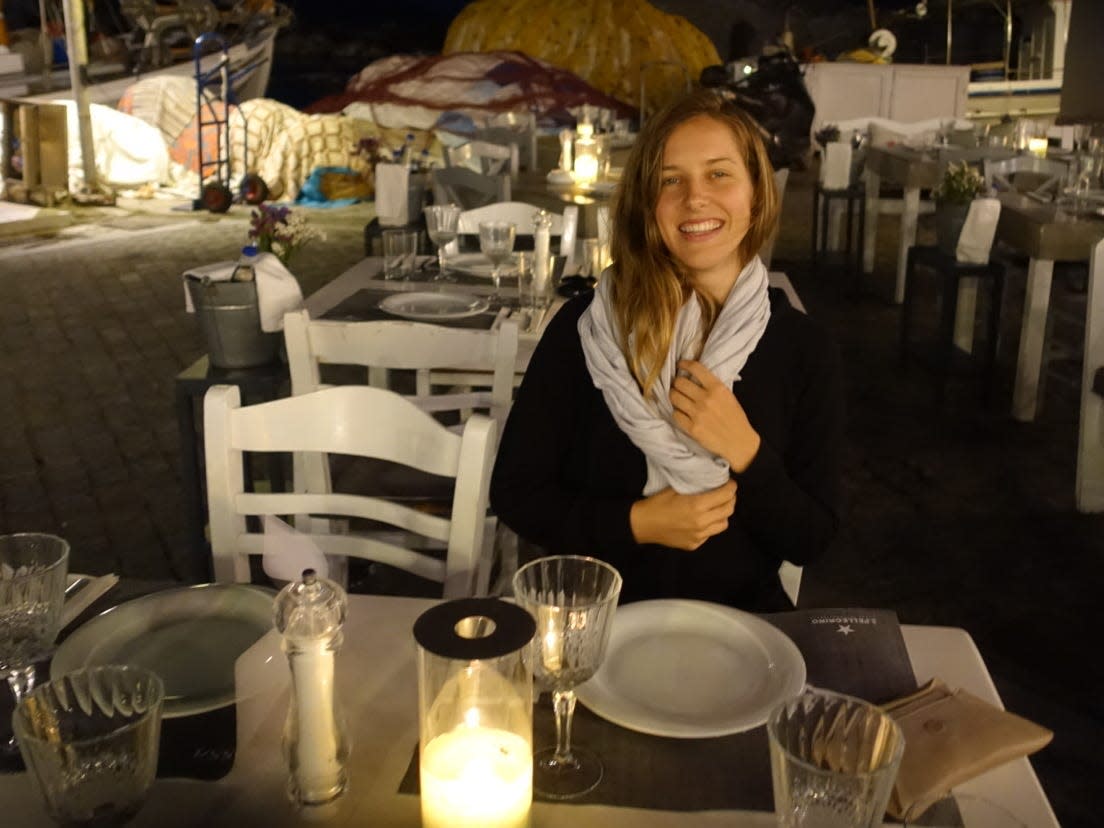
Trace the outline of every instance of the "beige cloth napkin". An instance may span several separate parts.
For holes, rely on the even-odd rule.
[[[968,214],[960,234],[956,249],[956,259],[962,263],[984,264],[988,262],[999,219],[1001,206],[997,198],[976,198],[970,205]]]
[[[825,190],[843,190],[849,188],[851,181],[851,172],[853,151],[850,142],[839,141],[828,143],[825,148],[824,156],[820,171],[820,183]]]
[[[375,211],[381,226],[400,226],[408,223],[409,191],[409,171],[404,164],[382,163],[375,167]]]
[[[1031,754],[1048,744],[1054,735],[1051,731],[1014,714],[1002,710],[962,690],[951,691],[940,679],[934,679],[915,693],[882,706],[897,721],[905,736],[905,749],[888,810],[895,818],[916,817],[957,786],[1001,764]]]

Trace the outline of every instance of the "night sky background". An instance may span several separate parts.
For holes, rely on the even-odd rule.
[[[396,0],[353,5],[345,0],[282,0],[295,11],[295,22],[278,36],[269,96],[300,109],[327,95],[342,91],[348,79],[374,60],[393,54],[435,54],[441,51],[449,24],[469,0]],[[834,58],[840,52],[864,46],[871,29],[865,0],[650,0],[657,8],[687,17],[713,40],[723,61],[760,53],[764,45],[774,42],[784,28],[787,11],[798,51]],[[922,20],[915,16],[916,0],[877,0],[878,25],[890,28],[898,38],[897,62],[945,62],[945,1],[929,0],[930,13]],[[988,0],[954,0],[955,36],[954,63],[990,60],[1001,55],[1004,29],[999,14]]]

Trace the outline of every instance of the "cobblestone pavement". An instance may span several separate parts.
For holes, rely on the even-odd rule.
[[[876,270],[859,291],[836,269],[809,269],[810,175],[791,174],[774,266],[789,273],[811,314],[829,329],[840,344],[848,374],[849,430],[845,474],[847,500],[838,541],[825,561],[806,568],[801,601],[810,606],[889,606],[906,622],[963,626],[974,636],[1008,707],[1053,729],[1057,737],[1033,762],[1064,826],[1098,825],[1089,784],[1104,723],[1097,691],[1104,682],[1104,662],[1093,654],[1102,633],[1096,595],[1104,553],[1104,516],[1077,514],[1073,500],[1079,368],[1050,372],[1039,421],[1027,425],[1010,420],[1008,409],[1023,297],[1023,269],[1009,271],[999,359],[1000,389],[992,409],[980,407],[972,380],[955,379],[941,410],[931,403],[931,378],[921,369],[903,376],[896,361],[899,310],[887,302],[896,247],[893,217],[882,217]],[[0,237],[0,532],[44,528],[71,539],[74,570],[193,581],[201,579],[202,563],[188,559],[185,550],[177,427],[173,406],[173,377],[205,351],[194,319],[185,314],[179,275],[190,266],[234,257],[246,234],[247,211],[237,207],[227,216],[145,214],[123,211],[93,214],[48,240]],[[330,237],[303,250],[292,266],[307,294],[361,258],[366,211],[359,207],[309,213]],[[1084,294],[1056,279],[1054,305],[1083,318]],[[922,240],[931,238],[930,219],[922,219]]]
[[[180,276],[188,267],[236,257],[247,235],[248,210],[236,207],[227,216],[105,213],[106,218],[76,223],[53,237],[8,236],[0,246],[0,456],[0,533],[33,529],[55,531],[71,540],[73,571],[118,573],[138,577],[196,580],[203,569],[185,556],[179,440],[174,410],[174,376],[206,351],[194,317],[185,312]],[[328,237],[300,251],[291,264],[307,294],[362,257],[366,206],[311,212],[311,221],[325,227]]]

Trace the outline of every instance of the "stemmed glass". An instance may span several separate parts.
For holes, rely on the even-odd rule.
[[[456,238],[458,233],[458,221],[462,211],[460,207],[454,204],[434,205],[425,207],[424,211],[427,233],[430,239],[437,248],[438,264],[438,274],[434,277],[434,281],[446,279],[444,248]]]
[[[479,228],[481,252],[492,262],[492,278],[494,285],[494,293],[491,298],[500,304],[503,298],[500,290],[501,284],[501,266],[511,258],[516,236],[516,225],[511,222],[480,222]]]
[[[33,689],[35,680],[35,663],[49,656],[58,632],[68,569],[69,543],[55,535],[36,533],[21,533],[0,536],[0,672],[6,677],[16,704]],[[13,734],[5,748],[10,754],[18,748]]]
[[[594,788],[603,776],[603,763],[593,752],[571,746],[571,729],[576,699],[574,688],[594,675],[603,660],[622,581],[616,569],[597,559],[580,556],[551,556],[532,561],[518,570],[513,579],[515,601],[536,618],[537,630],[533,643],[533,670],[535,680],[541,688],[552,690],[557,736],[557,746],[540,749],[534,755],[534,789],[547,798],[566,799],[583,795]]]

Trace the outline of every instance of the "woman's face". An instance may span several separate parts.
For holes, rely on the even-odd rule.
[[[750,227],[753,186],[741,149],[728,125],[702,114],[682,123],[670,135],[664,148],[661,167],[659,194],[655,211],[659,231],[670,253],[698,289],[722,303],[742,268],[740,245]]]

